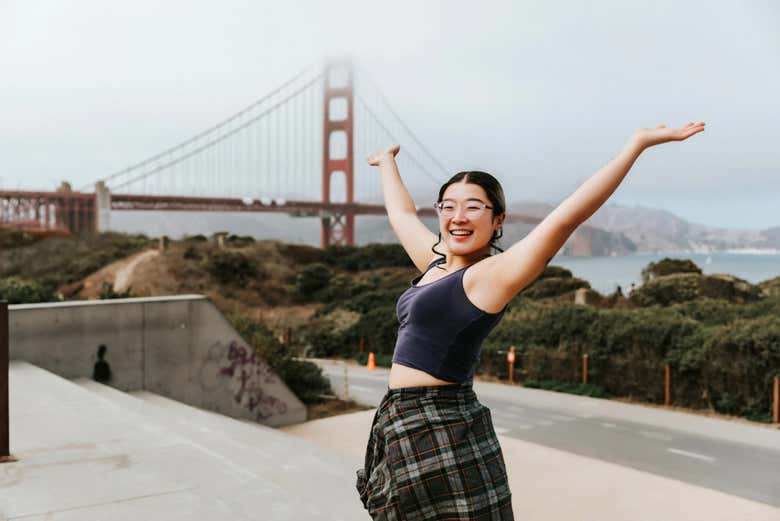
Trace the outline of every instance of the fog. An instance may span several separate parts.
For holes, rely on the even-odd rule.
[[[735,228],[763,228],[780,225],[780,152],[775,142],[780,114],[780,9],[775,2],[465,2],[443,1],[376,3],[340,0],[328,2],[141,2],[37,1],[0,2],[0,184],[2,188],[54,189],[63,179],[82,187],[213,125],[283,82],[304,66],[325,56],[349,55],[377,83],[409,126],[451,172],[474,168],[490,171],[503,182],[508,201],[531,199],[557,203],[616,154],[636,127],[706,121],[707,130],[682,143],[668,143],[645,152],[609,202],[663,208],[693,222]]]

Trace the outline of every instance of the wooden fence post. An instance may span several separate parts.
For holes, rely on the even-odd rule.
[[[582,364],[582,383],[587,385],[588,381],[588,355],[586,352],[584,355],[583,353]]]

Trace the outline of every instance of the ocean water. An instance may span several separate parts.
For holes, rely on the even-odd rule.
[[[676,254],[637,254],[615,257],[571,257],[557,256],[549,263],[571,270],[574,276],[587,280],[595,290],[603,294],[612,293],[619,284],[626,295],[633,282],[638,288],[641,284],[641,270],[650,263],[666,257],[692,260],[705,274],[726,273],[746,280],[754,284],[780,275],[780,254],[728,253],[700,253]]]

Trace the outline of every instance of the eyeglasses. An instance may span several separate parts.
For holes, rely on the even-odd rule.
[[[493,207],[481,202],[471,201],[467,201],[464,213],[469,218],[478,218],[488,209],[492,209]],[[462,207],[459,203],[451,201],[436,202],[434,206],[438,214],[443,217],[450,217],[456,214],[457,209]]]

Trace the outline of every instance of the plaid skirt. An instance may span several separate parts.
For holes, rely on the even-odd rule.
[[[505,521],[514,519],[505,464],[500,446],[493,427],[490,410],[478,401],[472,387],[472,381],[456,384],[388,389],[375,413],[367,446],[364,467],[357,470],[357,489],[364,506],[373,519],[390,521],[463,520]]]

